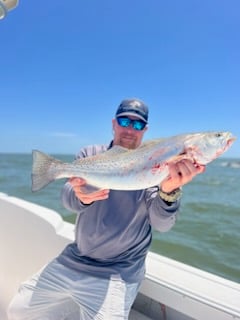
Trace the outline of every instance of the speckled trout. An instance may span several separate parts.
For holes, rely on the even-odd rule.
[[[182,159],[190,159],[195,165],[206,165],[227,151],[236,138],[229,132],[200,132],[202,133],[183,134],[166,138],[151,140],[144,142],[136,149],[127,149],[120,146],[115,146],[103,153],[89,157],[78,159],[70,163],[63,162],[37,150],[33,150],[32,181],[32,191],[37,191],[44,187],[54,180],[63,178],[78,177],[85,179],[88,184],[101,189],[126,190],[132,190],[145,189],[159,184],[168,176],[169,172],[168,166],[172,162],[176,162]]]

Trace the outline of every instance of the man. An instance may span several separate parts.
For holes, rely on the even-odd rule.
[[[129,191],[103,190],[97,190],[87,185],[87,182],[80,178],[72,178],[64,185],[62,192],[62,202],[66,208],[78,214],[76,222],[75,241],[67,246],[59,256],[51,262],[40,272],[21,286],[19,293],[13,300],[9,309],[9,320],[64,319],[79,319],[83,320],[98,319],[128,319],[128,315],[145,273],[145,260],[152,238],[152,227],[161,232],[168,231],[175,223],[180,203],[181,191],[181,186],[191,181],[194,176],[204,171],[204,167],[194,165],[190,160],[182,160],[175,164],[171,164],[169,168],[170,174],[160,185],[144,190]],[[96,145],[85,148],[80,151],[77,158],[92,156],[105,151],[115,145],[119,145],[126,148],[134,149],[140,146],[148,123],[148,107],[140,99],[128,99],[122,101],[112,122],[114,137],[109,146],[103,145]]]

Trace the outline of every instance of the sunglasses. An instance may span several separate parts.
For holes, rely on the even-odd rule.
[[[117,119],[116,119],[118,123],[121,127],[129,127],[131,124],[133,128],[134,129],[138,131],[140,131],[144,129],[146,125],[145,121],[139,120],[134,119],[136,120],[129,119],[128,117],[117,117]]]

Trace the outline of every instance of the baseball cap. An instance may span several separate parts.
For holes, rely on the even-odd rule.
[[[137,117],[142,120],[146,123],[148,122],[148,106],[142,101],[138,99],[134,98],[132,99],[126,99],[121,102],[116,112],[116,119],[117,117],[128,116],[133,116]]]

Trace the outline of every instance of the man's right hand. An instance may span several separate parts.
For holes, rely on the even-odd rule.
[[[84,186],[86,186],[86,182],[84,179],[80,178],[72,177],[74,178],[70,178],[68,181],[71,185],[74,191],[77,198],[84,204],[90,204],[95,201],[104,200],[108,198],[110,190],[106,189],[101,189],[90,193],[86,193],[86,191],[84,191]]]

